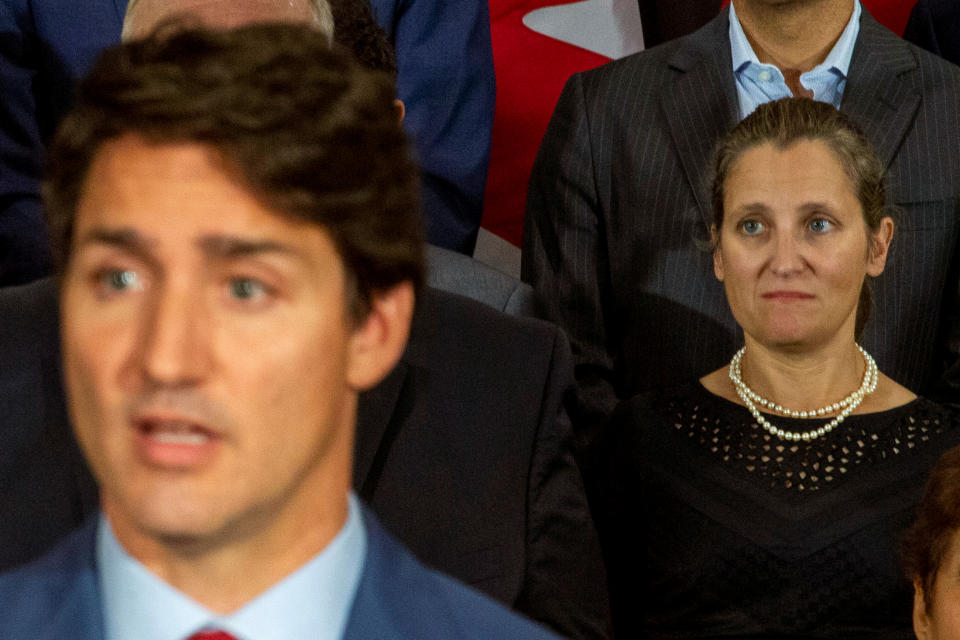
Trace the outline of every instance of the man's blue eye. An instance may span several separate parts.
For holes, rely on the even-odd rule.
[[[743,232],[749,235],[755,235],[760,233],[763,229],[763,224],[756,220],[746,220],[741,225]]]
[[[828,231],[833,225],[827,220],[822,218],[818,218],[810,221],[810,226],[811,230],[817,233],[822,233]]]
[[[229,285],[231,295],[236,298],[242,300],[248,300],[255,299],[264,295],[267,293],[265,285],[255,280],[247,278],[237,278],[231,280]]]
[[[136,271],[130,270],[112,269],[101,274],[101,282],[110,289],[117,291],[122,291],[141,288],[140,280]]]

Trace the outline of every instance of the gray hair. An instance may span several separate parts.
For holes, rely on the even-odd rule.
[[[312,26],[325,35],[331,44],[334,39],[334,21],[331,7],[328,0],[305,0],[310,8],[312,16]],[[128,41],[134,38],[134,34],[137,33],[134,17],[134,9],[142,0],[129,0],[124,18],[121,35],[122,41]],[[285,0],[292,5],[295,0]],[[276,0],[280,2],[284,0]]]

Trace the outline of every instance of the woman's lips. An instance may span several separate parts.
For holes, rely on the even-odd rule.
[[[767,292],[762,294],[762,297],[766,299],[781,300],[802,300],[813,299],[815,296],[809,293],[800,291],[781,290]]]

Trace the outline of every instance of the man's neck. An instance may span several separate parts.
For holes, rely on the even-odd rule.
[[[325,500],[321,510],[312,510],[306,517],[278,518],[274,525],[250,534],[241,530],[221,537],[212,545],[203,540],[151,538],[131,529],[121,518],[112,518],[107,504],[103,506],[116,537],[126,551],[149,569],[152,573],[209,610],[221,614],[232,613],[298,569],[327,547],[343,528],[348,518],[347,486],[325,495],[342,495],[344,500]]]
[[[774,65],[781,70],[788,85],[795,95],[810,95],[800,86],[799,76],[823,62],[841,35],[853,12],[854,0],[794,0],[774,4],[760,0],[733,0],[737,15],[746,36],[760,62]]]

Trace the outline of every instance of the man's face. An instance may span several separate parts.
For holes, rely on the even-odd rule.
[[[117,532],[134,531],[155,540],[223,540],[315,515],[319,505],[332,496],[342,501],[348,487],[357,388],[372,383],[362,364],[363,323],[355,327],[347,312],[344,265],[324,228],[284,218],[265,208],[223,170],[214,151],[200,144],[152,145],[128,135],[104,145],[94,159],[79,202],[62,296],[64,363],[72,418],[79,441],[101,485],[103,506]]]

